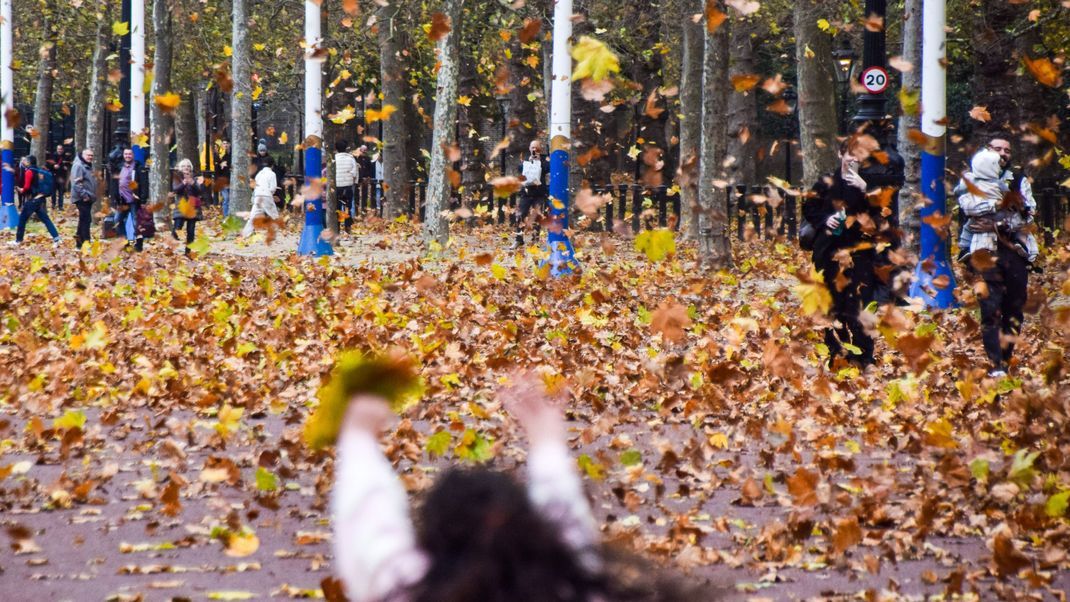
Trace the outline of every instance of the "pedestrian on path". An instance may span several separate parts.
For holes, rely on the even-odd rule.
[[[548,182],[549,172],[549,162],[543,154],[542,142],[534,139],[529,146],[529,156],[520,164],[519,173],[522,179],[518,208],[515,219],[516,223],[514,239],[511,249],[523,248],[525,232],[534,224],[534,236],[538,236],[539,230],[538,221],[546,208],[549,196]]]
[[[62,211],[64,204],[64,194],[68,185],[68,180],[71,164],[64,146],[61,144],[56,146],[55,152],[48,159],[47,164],[48,168],[52,171],[55,179],[55,187],[51,198],[53,210]]]
[[[31,216],[36,216],[45,226],[52,238],[54,247],[58,247],[60,240],[59,233],[47,213],[47,204],[54,191],[55,181],[52,172],[37,167],[36,157],[32,155],[25,158],[27,165],[26,171],[27,177],[19,191],[25,198],[19,217],[15,240],[8,243],[14,245],[20,245],[23,241],[27,224]]]
[[[338,442],[332,500],[336,570],[344,584],[348,598],[355,601],[510,600],[705,600],[646,567],[628,566],[631,581],[615,571],[621,563],[610,563],[599,541],[599,532],[566,441],[565,423],[536,375],[516,375],[500,395],[529,438],[526,491],[506,474],[481,468],[448,470],[426,495],[416,528],[410,518],[406,492],[380,448],[377,436],[394,416],[383,398],[362,394],[351,401]]]
[[[91,240],[92,207],[96,200],[98,183],[93,167],[94,152],[90,149],[84,149],[80,156],[76,158],[72,165],[70,174],[71,198],[78,212],[78,219],[76,235],[76,246],[80,249],[83,245]]]
[[[878,247],[890,241],[886,220],[881,214],[881,208],[867,200],[867,184],[858,173],[864,151],[852,138],[842,143],[839,155],[841,163],[836,172],[824,176],[814,185],[809,197],[803,203],[803,215],[816,232],[813,245],[812,258],[814,266],[823,276],[824,283],[832,298],[832,315],[836,325],[826,330],[824,339],[829,351],[829,368],[834,367],[836,357],[843,356],[850,363],[862,368],[874,363],[874,341],[860,320],[860,311],[875,299],[879,282],[875,270]]]
[[[336,194],[338,209],[345,213],[344,226],[345,232],[349,235],[355,214],[355,186],[358,175],[358,161],[348,150],[348,142],[339,139],[336,143],[336,153],[334,158]]]
[[[118,186],[118,215],[116,221],[118,229],[135,251],[142,252],[146,230],[145,224],[139,224],[144,218],[139,219],[141,204],[138,187],[138,174],[140,170],[140,165],[134,158],[132,149],[125,147],[122,151],[122,160],[117,174]]]
[[[203,176],[193,176],[193,165],[190,159],[184,159],[177,164],[176,182],[172,186],[174,205],[172,217],[172,236],[178,241],[178,231],[185,228],[185,255],[190,256],[190,246],[195,239],[195,233],[196,223],[203,219],[202,205],[207,196]]]
[[[255,187],[253,193],[251,212],[241,233],[241,238],[247,238],[253,234],[255,220],[261,216],[266,216],[271,219],[277,219],[279,215],[274,196],[278,188],[277,179],[274,169],[273,161],[270,156],[265,155],[257,161],[260,165],[259,170],[255,177]]]

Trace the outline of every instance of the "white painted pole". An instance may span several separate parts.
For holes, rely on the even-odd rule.
[[[145,0],[132,0],[130,30],[131,34],[130,49],[131,68],[130,73],[130,130],[133,142],[132,147],[134,154],[135,160],[144,165],[147,152],[147,148],[138,143],[146,133],[145,114],[145,94],[144,90],[145,74]]]
[[[568,274],[579,269],[572,243],[566,233],[569,226],[569,174],[572,75],[572,60],[570,52],[572,31],[572,0],[557,0],[554,10],[551,99],[550,110],[550,165],[549,192],[551,203],[549,214],[555,225],[547,228],[547,243],[549,254],[550,273],[555,276]]]
[[[2,182],[0,186],[0,228],[16,228],[18,217],[14,202],[14,130],[9,124],[6,116],[14,107],[13,87],[14,73],[11,67],[13,60],[12,14],[12,0],[0,0],[0,97],[2,97],[2,114],[0,114],[0,160],[2,160]]]
[[[922,77],[921,106],[922,110],[921,131],[929,137],[943,137],[947,131],[944,122],[946,115],[946,70],[944,66],[946,55],[946,0],[924,0],[923,7]]]
[[[324,191],[325,184],[322,174],[322,59],[316,55],[321,43],[321,10],[319,1],[305,0],[305,101],[304,105],[305,167],[305,218],[298,249],[298,255],[333,255],[333,248],[329,241],[323,238],[325,224]],[[324,186],[312,186],[317,180]]]

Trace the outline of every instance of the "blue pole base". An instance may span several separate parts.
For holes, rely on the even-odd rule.
[[[332,245],[327,241],[321,238],[324,228],[322,225],[318,225],[306,223],[303,228],[301,237],[299,243],[297,253],[303,256],[330,256],[334,254]]]
[[[944,187],[944,171],[946,160],[943,154],[936,155],[921,151],[921,191],[927,202],[920,212],[922,220],[920,229],[919,262],[915,271],[915,280],[909,292],[910,296],[922,299],[926,306],[933,309],[946,309],[958,306],[953,293],[956,286],[954,274],[949,260],[948,241],[923,219],[934,215],[946,213],[946,195]],[[932,283],[939,277],[942,286],[938,287]],[[926,264],[932,266],[931,270],[923,269]],[[951,233],[943,233],[949,237]]]
[[[540,267],[550,265],[550,274],[555,277],[571,274],[580,270],[580,263],[576,260],[573,246],[568,237],[561,233],[550,232],[548,236],[548,246],[549,258],[540,262]]]
[[[8,205],[4,205],[0,213],[0,229],[17,229],[17,225],[19,220],[19,213],[17,207],[13,204]]]
[[[569,213],[570,197],[568,188],[569,172],[568,140],[559,137],[551,141],[549,192],[551,203],[549,214],[555,223],[547,227],[547,247],[548,259],[540,263],[540,267],[550,266],[550,274],[555,277],[571,274],[580,270],[580,263],[576,260],[573,245],[565,233],[569,226]]]

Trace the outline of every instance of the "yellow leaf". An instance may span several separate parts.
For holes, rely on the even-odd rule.
[[[257,100],[260,96],[262,94],[263,90],[262,86],[258,85],[257,85],[252,92],[251,96],[253,100]]]
[[[129,22],[122,22],[118,21],[112,23],[112,31],[113,35],[121,37],[127,35],[130,31],[129,26]]]
[[[470,106],[472,100],[469,96],[463,95],[459,96],[457,102],[459,104],[467,107]]]
[[[356,114],[353,106],[347,105],[346,107],[334,114],[328,115],[328,117],[332,123],[339,124],[343,124],[355,118]]]
[[[495,263],[491,265],[491,271],[494,278],[498,280],[504,280],[506,273],[506,269],[500,264]]]
[[[181,98],[179,95],[172,92],[169,92],[155,96],[154,103],[166,114],[172,114],[177,109],[181,102]]]
[[[808,278],[796,285],[794,289],[796,293],[801,299],[804,312],[808,315],[820,314],[826,315],[830,309],[832,301],[830,293],[824,283],[823,275],[812,267]]]
[[[224,45],[223,49],[223,53],[225,57],[232,57],[233,51],[232,47],[228,45]]]
[[[660,261],[676,251],[674,234],[670,229],[661,229],[644,231],[637,235],[634,241],[634,246],[636,251],[644,253],[649,261]]]
[[[727,448],[728,444],[728,439],[726,435],[722,433],[715,433],[709,437],[709,441],[710,445],[718,449],[723,449]]]
[[[817,25],[819,29],[824,32],[828,32],[831,27],[831,25],[829,21],[823,18],[817,19]]]
[[[381,120],[383,121],[388,120],[393,113],[398,109],[391,105],[384,105],[381,110],[369,109],[366,112],[366,121],[369,123],[373,123]]]
[[[257,551],[260,543],[258,537],[252,533],[246,534],[237,534],[230,537],[227,543],[227,547],[225,552],[227,556],[236,557],[243,557],[251,555]]]
[[[573,81],[589,78],[596,82],[604,79],[611,73],[616,73],[620,71],[619,59],[604,43],[588,36],[582,36],[572,49],[570,54],[577,63],[572,76]]]
[[[265,44],[261,43],[254,43],[252,47],[254,51],[262,51],[266,48]]]

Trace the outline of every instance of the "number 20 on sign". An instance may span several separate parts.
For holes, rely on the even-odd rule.
[[[861,82],[868,92],[872,94],[878,94],[882,92],[887,88],[889,79],[886,70],[878,66],[874,66],[866,69],[861,76]]]

